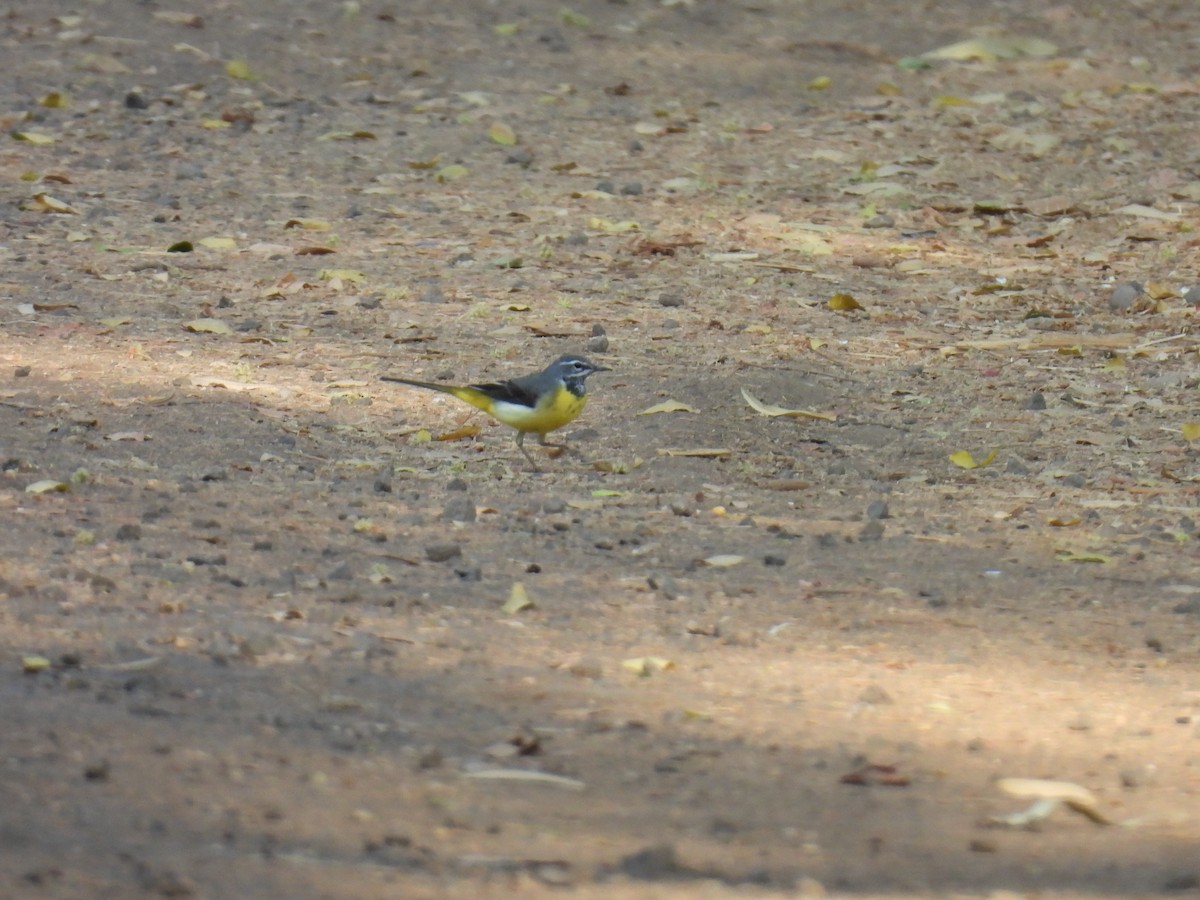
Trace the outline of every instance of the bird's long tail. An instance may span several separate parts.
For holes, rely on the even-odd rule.
[[[381,376],[381,380],[398,383],[448,394],[488,413],[492,404],[491,398],[477,389],[467,386],[461,386],[427,382],[392,376]]]

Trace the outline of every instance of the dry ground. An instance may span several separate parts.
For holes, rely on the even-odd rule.
[[[821,895],[1120,896],[1200,893],[1200,574],[1197,570],[1196,312],[1183,296],[1198,276],[1200,12],[1192,2],[600,2],[215,3],[193,8],[55,0],[0,7],[4,203],[0,205],[0,447],[4,544],[0,565],[0,897],[334,898],[550,895],[615,898]],[[504,430],[441,397],[379,382],[382,373],[475,381],[507,377],[583,349],[608,365],[563,454],[530,471]],[[1108,826],[1062,809],[1025,829],[990,822],[1025,805],[996,790],[1000,776],[1064,779],[1092,790]],[[910,57],[982,34],[1021,56],[912,64]],[[760,416],[741,390],[766,402],[827,417]],[[535,605],[502,609],[519,582]],[[638,414],[667,400],[688,410]]]

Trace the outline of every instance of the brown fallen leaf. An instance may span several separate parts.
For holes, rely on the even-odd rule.
[[[659,456],[674,457],[724,458],[732,456],[733,450],[725,448],[660,448],[656,451]]]
[[[434,436],[432,439],[438,441],[454,441],[474,437],[480,434],[481,430],[481,426],[477,425],[466,425],[452,431]]]
[[[895,765],[867,764],[852,772],[845,774],[839,779],[840,783],[859,786],[875,786],[906,787],[910,785],[910,779],[906,776],[900,774]]]

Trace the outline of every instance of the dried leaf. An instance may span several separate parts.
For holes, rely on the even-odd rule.
[[[725,448],[661,448],[656,451],[658,455],[672,457],[726,458],[732,455],[732,450]]]
[[[462,179],[469,175],[469,170],[464,166],[460,164],[453,164],[442,168],[435,173],[434,178],[439,183],[446,183]]]
[[[973,61],[991,62],[1000,59],[1014,59],[1024,57],[1050,57],[1058,52],[1057,46],[1047,40],[1011,35],[991,35],[957,42],[922,54],[921,58],[928,60]]]
[[[648,415],[671,412],[687,412],[696,413],[696,409],[681,402],[669,399],[661,402],[639,412],[638,415]]]
[[[58,492],[63,493],[71,491],[69,483],[48,479],[38,481],[30,484],[25,487],[25,492],[34,494],[51,493]]]
[[[66,95],[56,91],[45,95],[38,101],[41,106],[47,108],[59,109],[64,108],[69,105],[69,101]]]
[[[601,217],[593,217],[588,220],[588,227],[601,232],[610,233],[620,233],[640,230],[640,224],[633,220],[617,221]]]
[[[312,218],[291,218],[284,225],[285,229],[300,228],[304,230],[327,231],[332,229],[332,224],[327,220]]]
[[[992,450],[983,460],[977,461],[969,451],[961,450],[950,454],[948,458],[953,464],[964,469],[972,469],[984,467],[988,465],[995,460],[998,451]]]
[[[1185,440],[1192,442],[1200,439],[1200,423],[1196,422],[1189,422],[1182,425],[1182,433]]]
[[[493,122],[488,131],[488,135],[491,140],[496,143],[505,146],[514,146],[517,142],[517,138],[515,133],[512,128],[501,122]]]
[[[68,204],[42,192],[35,194],[27,203],[25,207],[34,211],[58,214],[78,214],[78,210]]]
[[[646,677],[657,671],[670,671],[676,667],[674,662],[668,659],[659,657],[637,657],[623,660],[621,664],[623,668],[639,676]]]
[[[155,19],[171,24],[194,28],[203,28],[203,19],[198,15],[191,13],[176,11],[154,11],[152,14]]]
[[[1111,558],[1103,554],[1087,552],[1065,551],[1061,551],[1057,557],[1058,561],[1073,562],[1096,563],[1104,564],[1112,562]]]
[[[512,587],[509,598],[501,609],[507,614],[512,615],[525,610],[535,608],[536,604],[530,599],[524,586],[521,582],[515,582]]]
[[[1082,517],[1078,515],[1067,517],[1054,517],[1048,520],[1047,524],[1053,527],[1072,527],[1078,525],[1082,522]]]
[[[55,138],[52,136],[36,132],[12,130],[9,135],[15,140],[27,142],[40,145],[51,144],[55,142]]]
[[[836,421],[836,416],[832,414],[814,412],[796,409],[791,409],[764,403],[753,396],[743,387],[741,393],[746,402],[758,413],[772,417],[779,417],[783,416],[808,418],[826,421]]]
[[[226,63],[225,68],[225,72],[229,77],[240,80],[257,80],[257,76],[246,61],[241,59],[235,59]]]
[[[27,674],[34,674],[49,669],[52,664],[50,660],[44,656],[34,655],[22,656],[22,671]]]
[[[480,425],[467,425],[452,431],[436,435],[432,439],[438,441],[452,441],[461,440],[474,437],[479,435],[482,429]]]
[[[863,309],[854,296],[848,293],[839,292],[831,296],[828,301],[829,308],[836,311],[861,310]]]
[[[336,269],[322,269],[318,274],[318,279],[326,281],[333,281],[335,280],[354,283],[366,282],[366,274],[358,270],[334,268]]]
[[[222,320],[208,317],[197,319],[184,323],[183,327],[189,332],[198,333],[227,334],[233,333],[230,325]]]
[[[745,557],[740,555],[732,554],[717,554],[700,560],[706,565],[715,568],[729,568],[740,564],[745,561]]]
[[[197,243],[209,249],[236,249],[237,245],[235,239],[228,237],[221,237],[215,236],[200,239]]]
[[[1173,222],[1179,221],[1180,217],[1177,213],[1161,211],[1149,206],[1138,204],[1130,204],[1112,211],[1114,215],[1125,215],[1162,221]]]

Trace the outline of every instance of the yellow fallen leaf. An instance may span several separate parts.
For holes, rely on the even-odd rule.
[[[366,274],[360,271],[349,269],[321,269],[318,274],[318,279],[326,281],[331,281],[335,280],[346,281],[353,283],[358,283],[366,281]]]
[[[1183,424],[1182,429],[1183,437],[1190,442],[1200,439],[1200,423],[1196,422],[1190,422]]]
[[[507,614],[512,615],[525,610],[535,608],[536,604],[530,599],[524,586],[521,582],[515,582],[512,587],[509,598],[501,610]]]
[[[1068,551],[1060,551],[1057,557],[1058,561],[1073,562],[1100,563],[1109,563],[1113,560],[1105,555],[1097,553]]]
[[[25,492],[35,494],[61,492],[70,492],[70,485],[65,482],[47,479],[49,480],[40,480],[30,484],[25,487]]]
[[[969,451],[961,450],[950,454],[948,458],[953,464],[965,469],[971,469],[980,468],[988,465],[993,462],[998,452],[993,450],[982,461],[977,461]]]
[[[745,561],[745,557],[740,555],[732,554],[718,554],[703,559],[702,562],[706,565],[716,568],[726,568],[738,565]]]
[[[445,183],[458,180],[465,177],[469,174],[469,170],[465,166],[458,164],[454,164],[444,167],[437,171],[434,176],[435,180],[439,183]]]
[[[1053,527],[1072,527],[1082,523],[1082,518],[1078,515],[1067,517],[1054,517],[1048,520],[1048,524]]]
[[[222,320],[211,318],[200,318],[184,323],[183,327],[189,332],[198,333],[228,334],[232,333],[232,329],[230,325]]]
[[[521,27],[520,23],[500,23],[493,26],[494,33],[502,37],[515,35],[519,32]]]
[[[810,90],[824,90],[829,88],[832,83],[832,79],[828,76],[818,76],[805,84],[805,89]]]
[[[39,105],[44,107],[57,109],[64,108],[69,105],[69,101],[66,95],[60,92],[55,91],[44,95],[39,101]]]
[[[493,122],[488,131],[488,135],[491,140],[496,143],[505,146],[511,146],[517,144],[517,138],[512,128],[501,122]]]
[[[614,497],[621,496],[622,492],[610,489],[596,489],[591,492],[591,496],[599,498],[608,497]]]
[[[201,127],[206,129],[217,130],[231,128],[233,123],[223,119],[209,118],[201,119]]]
[[[696,413],[696,409],[678,401],[669,399],[661,402],[639,412],[638,415],[650,415],[659,413],[676,412],[689,412]]]
[[[860,310],[864,309],[851,294],[839,292],[831,296],[828,301],[829,308],[836,311]]]
[[[78,214],[78,210],[68,204],[40,191],[27,201],[26,208],[34,211],[61,214]]]
[[[237,245],[234,239],[229,237],[221,237],[215,236],[200,239],[197,243],[209,249],[236,249]]]
[[[241,80],[256,80],[257,77],[246,60],[236,59],[228,62],[225,66],[225,72],[229,77]]]
[[[774,417],[786,416],[791,417],[799,417],[817,419],[825,421],[836,421],[836,416],[832,414],[811,412],[803,410],[791,409],[764,403],[753,396],[743,387],[741,391],[743,397],[751,408],[763,415]]]
[[[15,130],[10,132],[10,135],[14,140],[27,142],[41,145],[50,144],[55,142],[55,137],[37,132],[21,131]]]
[[[44,656],[34,655],[22,656],[22,669],[25,674],[34,674],[49,669],[52,664],[50,660]]]
[[[656,671],[668,671],[675,668],[675,663],[671,660],[659,657],[637,657],[623,660],[621,664],[623,668],[637,675],[645,677]]]
[[[593,217],[588,220],[588,227],[598,231],[609,233],[620,233],[640,230],[640,224],[631,220],[617,221],[602,217]]]
[[[959,61],[977,61],[990,62],[1000,59],[1012,59],[1022,57],[1049,57],[1057,53],[1057,47],[1048,41],[1038,38],[1031,38],[1012,35],[992,35],[957,42],[922,54],[920,58]]]

